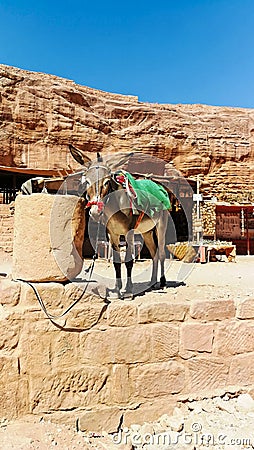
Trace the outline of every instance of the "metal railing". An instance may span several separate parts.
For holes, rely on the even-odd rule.
[[[0,187],[0,203],[4,204],[8,204],[15,200],[18,190],[18,189],[7,187]]]

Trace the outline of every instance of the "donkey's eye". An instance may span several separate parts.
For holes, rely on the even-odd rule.
[[[106,187],[109,185],[109,181],[111,180],[107,179],[103,182],[103,186]]]

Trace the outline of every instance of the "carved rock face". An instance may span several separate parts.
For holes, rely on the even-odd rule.
[[[219,199],[244,198],[254,199],[254,110],[200,105],[163,105],[138,102],[138,97],[112,94],[77,85],[72,81],[46,74],[29,72],[6,66],[0,65],[0,115],[1,119],[0,138],[1,145],[0,164],[7,165],[48,168],[78,167],[69,153],[68,145],[71,141],[78,147],[87,152],[106,152],[129,151],[135,149],[142,151],[171,163],[186,176],[193,176],[199,173],[204,175],[203,192],[217,195]]]

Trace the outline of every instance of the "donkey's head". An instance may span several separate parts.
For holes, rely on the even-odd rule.
[[[77,162],[84,166],[84,172],[82,178],[82,190],[85,194],[86,198],[88,201],[87,207],[90,207],[90,215],[94,220],[98,221],[104,207],[105,200],[108,194],[112,191],[114,182],[111,177],[111,174],[118,168],[128,161],[128,159],[132,156],[133,152],[125,153],[120,153],[113,155],[107,155],[102,157],[98,152],[97,155],[97,160],[92,160],[80,151],[71,145],[69,147],[72,155]]]

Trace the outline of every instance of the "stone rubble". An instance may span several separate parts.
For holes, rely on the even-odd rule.
[[[172,415],[164,414],[155,422],[139,424],[133,424],[129,427],[122,427],[117,434],[102,434],[102,436],[93,437],[86,434],[86,442],[91,445],[96,442],[96,448],[99,449],[115,450],[119,449],[134,450],[181,450],[185,449],[192,450],[204,450],[205,448],[215,450],[241,450],[254,448],[254,401],[252,397],[249,393],[232,393],[201,400],[188,401],[180,403],[175,407]]]

